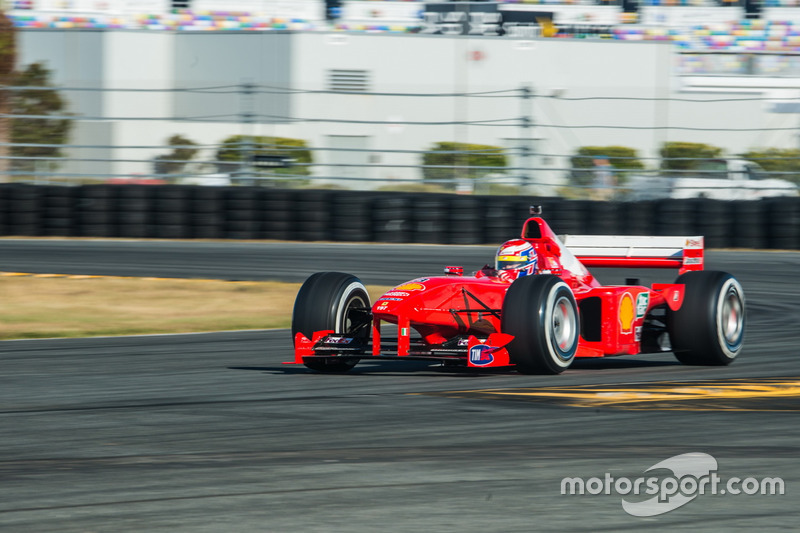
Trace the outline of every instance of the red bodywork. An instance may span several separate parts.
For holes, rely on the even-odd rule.
[[[393,288],[376,301],[371,308],[371,340],[365,345],[341,334],[330,331],[316,332],[311,340],[299,332],[295,339],[295,363],[302,364],[307,357],[345,357],[393,359],[424,359],[459,362],[476,367],[512,366],[505,347],[514,337],[501,332],[501,319],[504,297],[511,284],[481,271],[472,276],[462,276],[463,268],[446,267],[450,275],[415,279]],[[683,301],[683,284],[655,284],[651,287],[628,285],[602,286],[586,267],[673,268],[683,272],[703,269],[703,237],[670,238],[683,239],[682,252],[659,256],[652,253],[637,256],[633,246],[629,254],[592,253],[591,247],[583,246],[589,252],[584,254],[566,247],[542,218],[535,216],[525,222],[521,237],[534,245],[538,256],[539,274],[552,274],[560,277],[572,288],[580,313],[581,327],[577,357],[599,357],[641,353],[645,317],[655,308],[665,306],[677,311]],[[396,324],[396,337],[382,336],[381,324]],[[598,237],[608,246],[631,237]],[[637,239],[664,239],[645,237]]]

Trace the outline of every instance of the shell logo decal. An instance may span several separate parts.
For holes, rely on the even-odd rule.
[[[425,285],[421,283],[411,282],[394,288],[391,292],[398,291],[414,291],[425,290]]]
[[[635,310],[632,296],[626,292],[623,295],[619,305],[619,319],[622,332],[628,333],[631,331],[635,316]]]

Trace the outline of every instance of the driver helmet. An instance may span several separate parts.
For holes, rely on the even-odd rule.
[[[532,244],[522,239],[514,239],[506,242],[497,249],[495,266],[496,270],[514,273],[514,278],[535,274],[537,271],[537,254]]]

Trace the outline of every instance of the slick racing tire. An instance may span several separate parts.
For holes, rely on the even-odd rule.
[[[502,309],[501,331],[513,335],[514,339],[507,345],[511,361],[519,372],[526,374],[559,374],[569,367],[573,360],[578,347],[579,335],[579,315],[577,305],[572,291],[564,281],[554,275],[534,275],[519,278],[513,282],[507,292]]]
[[[364,323],[363,318],[370,308],[369,296],[365,287],[359,279],[349,274],[334,272],[322,272],[311,275],[302,285],[295,301],[292,318],[292,339],[299,332],[311,339],[315,331],[334,330],[336,334],[351,335],[365,338],[369,337],[369,327],[357,327]],[[338,357],[307,359],[303,361],[306,367],[323,372],[342,372],[350,370],[358,363],[359,359],[354,357],[342,357]]]
[[[743,344],[745,324],[745,302],[743,290],[739,282],[730,274],[717,271],[686,272],[676,279],[676,283],[686,285],[683,303],[677,311],[667,310],[666,322],[673,353],[681,363],[693,365],[728,365],[734,360],[741,350]]]

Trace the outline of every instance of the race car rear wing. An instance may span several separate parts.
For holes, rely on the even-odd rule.
[[[584,265],[588,267],[656,268],[678,268],[680,272],[704,270],[704,238],[700,236],[621,236],[599,235],[563,235],[558,237],[564,246]]]

